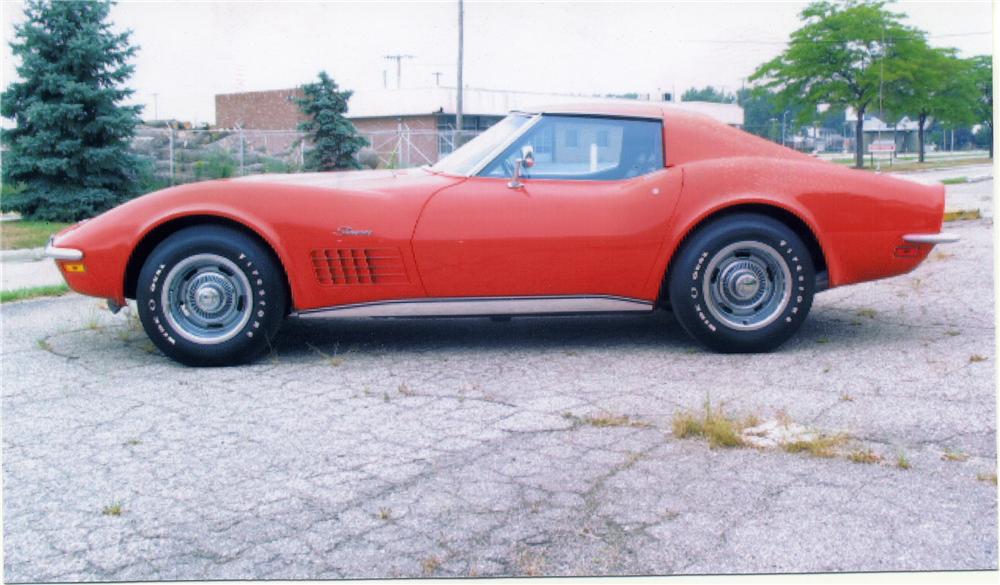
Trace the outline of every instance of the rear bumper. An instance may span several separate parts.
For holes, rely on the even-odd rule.
[[[925,244],[936,244],[953,243],[959,241],[960,237],[954,234],[942,233],[935,234],[908,234],[903,236],[902,239],[908,243]]]
[[[56,247],[54,244],[54,239],[51,236],[45,248],[45,255],[58,261],[78,261],[83,259],[83,252],[80,250],[72,248]]]

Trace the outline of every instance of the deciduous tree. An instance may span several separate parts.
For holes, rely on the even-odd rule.
[[[901,23],[901,15],[887,10],[884,2],[831,2],[823,1],[810,4],[799,14],[804,25],[792,33],[788,46],[780,55],[760,66],[749,79],[777,92],[782,105],[797,103],[807,106],[800,110],[799,122],[814,117],[817,105],[825,103],[833,107],[850,107],[857,113],[856,128],[855,160],[857,168],[863,167],[863,124],[865,112],[879,104],[880,87],[906,74],[905,63],[915,46],[924,42],[923,33]]]
[[[974,106],[978,97],[970,62],[957,58],[955,49],[934,48],[923,44],[915,47],[908,59],[902,66],[906,71],[892,86],[893,100],[899,109],[916,118],[918,122],[918,136],[919,162],[925,162],[925,132],[930,118],[940,124],[967,125],[975,122]]]
[[[993,159],[993,86],[992,55],[981,55],[969,60],[972,73],[973,82],[976,87],[977,98],[974,103],[974,117],[977,123],[981,124],[988,131],[989,155]]]

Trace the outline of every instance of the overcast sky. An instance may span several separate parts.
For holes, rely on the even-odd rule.
[[[323,68],[345,88],[372,89],[383,87],[383,70],[388,70],[390,87],[395,84],[395,67],[383,57],[388,54],[413,54],[403,64],[402,87],[427,87],[435,84],[434,71],[441,72],[441,85],[455,85],[457,54],[457,2],[178,2],[122,2],[111,11],[116,28],[133,30],[132,41],[141,47],[131,85],[137,90],[135,101],[148,105],[145,116],[152,117],[156,93],[159,116],[214,123],[214,94],[291,87],[311,80]],[[465,84],[472,87],[567,93],[681,92],[688,87],[711,84],[733,90],[761,63],[780,53],[805,2],[502,2],[465,1]],[[991,53],[992,8],[989,0],[897,2],[892,9],[907,15],[908,22],[930,33],[932,45],[957,47],[964,56]],[[15,23],[23,21],[22,3],[3,0],[3,87],[17,74],[8,45]]]

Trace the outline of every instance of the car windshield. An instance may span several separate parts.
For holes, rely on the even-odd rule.
[[[491,153],[502,145],[514,134],[530,121],[532,116],[526,114],[514,113],[493,125],[487,130],[460,147],[430,168],[434,171],[460,175],[467,175]]]

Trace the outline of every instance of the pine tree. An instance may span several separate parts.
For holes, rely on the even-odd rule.
[[[298,99],[299,108],[309,119],[299,125],[299,129],[308,133],[314,148],[306,154],[305,168],[312,170],[328,171],[337,169],[360,168],[356,155],[359,150],[368,144],[367,140],[357,134],[356,128],[345,116],[350,98],[353,92],[349,90],[339,91],[337,83],[323,70],[319,75],[319,81],[302,86],[304,98]]]
[[[93,216],[135,195],[137,159],[127,150],[142,107],[120,105],[134,92],[123,85],[134,70],[128,62],[138,49],[129,43],[130,32],[114,33],[108,19],[111,1],[61,1],[27,0],[24,7],[26,21],[15,28],[15,39],[10,44],[13,54],[21,60],[17,70],[20,81],[12,83],[0,96],[0,115],[16,120],[16,128],[4,131],[3,184],[20,187],[18,192],[3,198],[2,209],[19,211],[25,218],[71,221]]]

